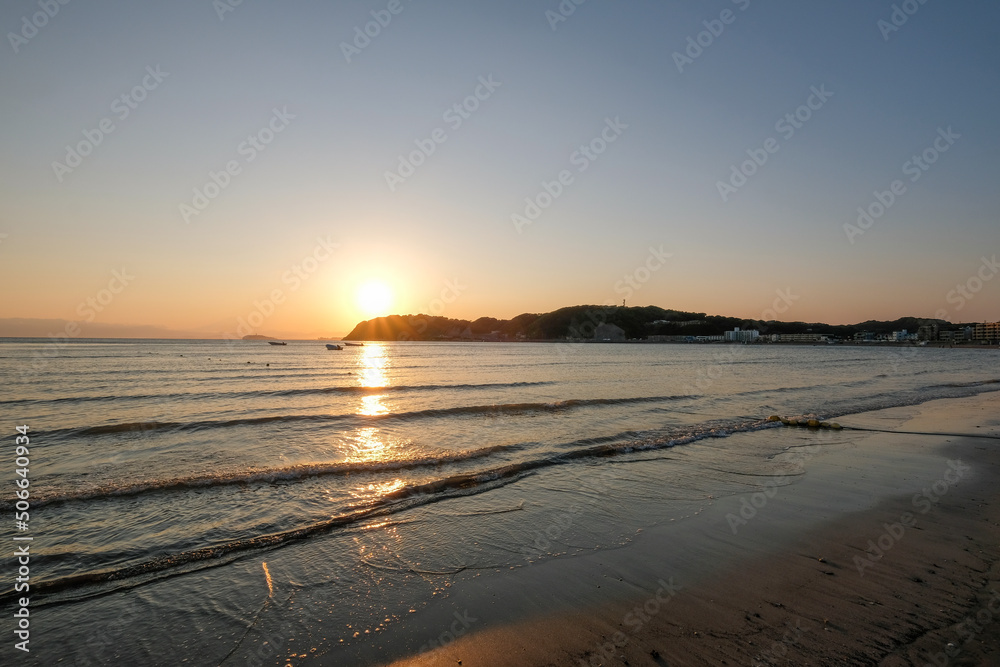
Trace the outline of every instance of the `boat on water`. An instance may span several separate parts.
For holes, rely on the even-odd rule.
[[[345,342],[344,345],[347,346],[363,346],[363,343],[359,343]]]
[[[287,344],[286,342],[270,341],[268,341],[269,344],[275,346],[286,346]]]
[[[326,348],[329,350],[340,350],[344,349],[339,345],[335,344],[328,344],[330,343],[326,344]]]

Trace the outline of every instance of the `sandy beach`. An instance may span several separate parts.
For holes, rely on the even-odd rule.
[[[781,457],[792,457],[805,471],[786,486],[761,480],[758,493],[715,499],[692,520],[653,527],[623,548],[456,580],[446,606],[423,620],[427,635],[444,641],[447,645],[392,663],[393,667],[518,665],[533,666],[626,665],[886,665],[1000,665],[1000,505],[996,500],[1000,473],[1000,393],[994,393],[858,414],[840,420],[847,429],[837,432],[785,428],[732,436],[729,446],[738,448],[740,439],[797,437]],[[489,619],[505,618],[509,621],[468,621],[489,608]]]

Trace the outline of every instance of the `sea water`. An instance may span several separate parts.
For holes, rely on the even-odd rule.
[[[290,341],[286,347],[259,342],[115,340],[48,341],[8,339],[0,343],[0,395],[11,453],[2,475],[3,536],[9,550],[30,543],[30,591],[18,592],[11,577],[3,587],[4,606],[30,594],[31,644],[22,664],[287,664],[289,655],[328,664],[371,664],[422,648],[383,640],[446,597],[455,578],[479,571],[509,569],[624,545],[646,526],[691,518],[714,499],[748,490],[779,448],[731,448],[732,433],[773,428],[767,416],[811,414],[824,418],[1000,389],[999,351],[908,347],[524,343],[371,343],[330,352],[321,341]],[[29,426],[30,518],[24,531],[15,524],[15,426]]]

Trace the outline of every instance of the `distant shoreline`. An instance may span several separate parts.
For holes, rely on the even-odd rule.
[[[962,349],[1000,349],[1000,345],[991,345],[979,343],[946,343],[938,341],[929,341],[924,345],[907,342],[881,341],[874,342],[842,341],[831,343],[812,341],[783,341],[744,343],[737,341],[654,341],[642,340],[608,341],[552,339],[492,340],[455,338],[436,340],[360,340],[366,343],[460,343],[517,344],[532,343],[555,344],[638,345],[733,345],[755,347],[810,347],[911,348]],[[54,344],[136,342],[152,343],[163,342],[197,342],[214,343],[223,342],[252,345],[277,340],[298,343],[312,343],[347,340],[343,338],[303,339],[288,338],[278,339],[272,337],[248,340],[236,340],[221,338],[78,338],[58,339]],[[18,337],[0,336],[0,343],[21,342],[53,342],[50,337]]]

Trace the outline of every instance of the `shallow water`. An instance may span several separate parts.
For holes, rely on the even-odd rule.
[[[56,347],[45,342],[8,339],[0,344],[0,386],[13,444],[13,422],[30,426],[33,640],[39,643],[28,664],[49,664],[57,657],[70,657],[78,664],[178,664],[177,655],[194,664],[284,664],[278,655],[261,657],[263,647],[279,645],[282,654],[326,655],[336,647],[356,647],[361,665],[381,655],[378,636],[393,624],[408,623],[462,571],[516,567],[627,543],[645,526],[693,517],[715,498],[742,492],[767,475],[780,474],[787,484],[801,469],[774,458],[781,445],[733,448],[730,433],[770,428],[766,416],[814,413],[822,418],[998,389],[1000,351],[812,346],[375,343],[328,352],[319,340],[276,347],[257,342],[185,341],[73,341]],[[187,628],[181,637],[167,620],[180,618]],[[3,489],[14,488],[10,469],[3,472]],[[12,513],[11,494],[4,494],[0,506]]]

